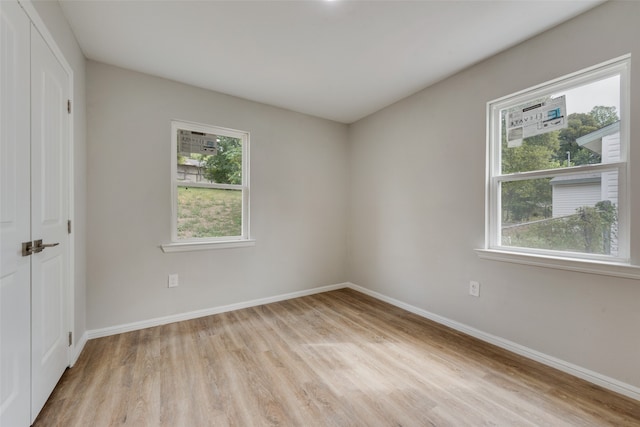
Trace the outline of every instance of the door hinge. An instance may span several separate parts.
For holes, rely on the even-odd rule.
[[[71,100],[68,100],[67,103],[67,110],[70,115],[71,112]]]
[[[71,222],[71,220],[68,220],[67,223],[67,228],[68,234],[71,234],[72,227]]]
[[[71,346],[72,346],[73,343],[72,338],[72,332],[69,332],[68,335],[68,345]]]

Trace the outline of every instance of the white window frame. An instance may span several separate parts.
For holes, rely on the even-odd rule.
[[[557,268],[626,277],[640,277],[640,269],[630,265],[630,220],[629,156],[630,126],[629,103],[629,80],[630,54],[606,62],[522,91],[491,101],[487,103],[487,164],[485,214],[486,218],[485,233],[485,248],[478,250],[479,257],[490,259],[534,265],[541,265]],[[621,146],[620,161],[611,163],[577,166],[558,169],[502,174],[501,167],[501,111],[536,99],[578,86],[584,85],[614,75],[620,75],[620,140]],[[582,173],[612,171],[617,171],[619,182],[618,209],[618,257],[574,252],[503,246],[501,242],[501,199],[500,186],[502,182],[561,176],[574,173],[578,172]],[[632,269],[617,268],[617,266],[628,266]]]
[[[171,120],[171,204],[171,243],[161,245],[163,252],[175,252],[242,247],[255,245],[255,240],[250,239],[250,219],[249,214],[250,210],[249,183],[249,148],[250,140],[248,132],[216,126],[180,120]],[[178,207],[177,190],[180,183],[177,178],[177,137],[179,129],[237,138],[242,141],[242,181],[240,185],[209,183],[191,183],[189,187],[195,187],[242,190],[242,203],[241,236],[210,237],[202,238],[179,239],[177,231]]]

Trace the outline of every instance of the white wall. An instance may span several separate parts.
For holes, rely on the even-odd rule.
[[[474,249],[484,247],[484,198],[486,135],[486,102],[630,52],[633,54],[631,107],[632,163],[640,165],[640,37],[640,2],[609,2],[581,16],[470,68],[350,126],[350,214],[348,248],[350,281],[374,291],[637,387],[640,387],[640,281],[478,259]],[[633,225],[632,248],[637,264],[640,250],[640,185],[632,189]],[[468,296],[469,280],[481,281],[481,298]],[[630,182],[640,183],[640,168],[634,166]]]
[[[88,270],[87,321],[89,329],[96,329],[283,294],[346,281],[347,129],[344,125],[244,100],[95,62],[87,61],[88,139]],[[170,241],[170,119],[180,119],[247,131],[251,134],[251,233],[257,242],[255,247],[179,253],[163,253],[158,245]],[[167,289],[168,273],[179,273],[180,287]]]
[[[32,4],[54,39],[73,71],[74,82],[73,89],[73,150],[74,192],[73,233],[75,256],[73,261],[74,293],[74,341],[76,345],[87,329],[86,324],[86,285],[87,281],[86,262],[86,223],[87,219],[86,198],[86,116],[85,93],[85,58],[62,12],[58,2],[48,1],[33,1]]]

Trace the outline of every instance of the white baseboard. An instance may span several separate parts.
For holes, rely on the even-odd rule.
[[[84,347],[88,340],[88,333],[85,331],[83,335],[80,338],[80,339],[75,342],[72,350],[70,362],[69,367],[73,367],[74,365],[77,361]]]
[[[231,311],[282,301],[348,287],[348,283],[331,285],[264,298],[222,306],[199,310],[130,323],[87,331],[88,339],[92,339],[148,328],[181,321],[188,320]]]
[[[376,292],[348,282],[347,287],[398,307],[456,330],[527,358],[559,370],[630,398],[640,401],[640,388],[636,387],[557,358],[537,351],[497,336],[482,331],[439,315],[429,312]]]

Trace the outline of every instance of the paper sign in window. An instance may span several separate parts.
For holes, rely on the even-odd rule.
[[[564,95],[557,98],[533,102],[509,111],[506,122],[507,130],[507,143],[508,147],[516,147],[521,145],[523,139],[534,136],[565,128],[569,125],[566,116],[566,98]]]

